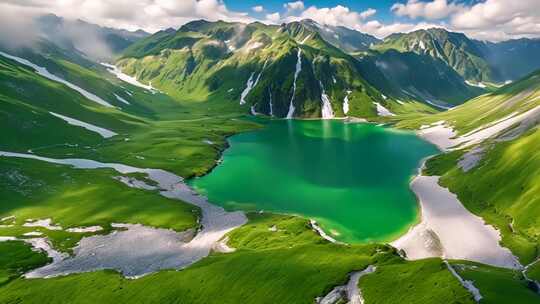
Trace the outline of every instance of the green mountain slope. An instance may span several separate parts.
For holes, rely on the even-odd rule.
[[[483,89],[467,85],[460,75],[442,61],[429,56],[421,55],[411,52],[401,52],[392,49],[382,52],[371,52],[358,58],[367,81],[383,92],[405,100],[412,98],[424,101],[432,105],[437,105],[442,108],[458,105],[469,99],[477,96],[485,92]]]
[[[492,67],[497,70],[500,75],[501,79],[505,81],[518,79],[540,68],[540,58],[538,55],[540,52],[540,39],[519,39],[504,41],[496,43],[486,42],[478,42],[485,50],[485,58]]]
[[[291,97],[299,117],[320,117],[324,88],[335,116],[342,116],[344,99],[349,89],[350,114],[374,118],[377,114],[373,101],[379,102],[398,114],[406,110],[433,112],[426,106],[406,100],[403,105],[391,96],[384,96],[365,81],[366,70],[361,63],[324,39],[321,34],[302,28],[297,32],[290,26],[196,22],[177,31],[167,30],[133,44],[118,63],[127,71],[171,95],[148,91],[118,80],[104,68],[86,58],[74,47],[61,47],[50,41],[42,41],[39,48],[10,51],[110,103],[113,107],[101,106],[66,85],[39,75],[32,69],[0,54],[0,128],[10,131],[0,133],[0,149],[63,158],[77,157],[132,165],[143,168],[162,168],[187,178],[207,173],[215,165],[231,134],[260,127],[242,117],[250,109],[267,114],[283,117],[288,114]],[[24,279],[21,272],[47,262],[44,257],[33,252],[22,242],[0,243],[0,302],[49,303],[124,302],[136,299],[141,302],[224,303],[309,303],[347,281],[347,275],[372,263],[379,270],[359,281],[367,299],[384,303],[410,303],[473,302],[472,297],[438,258],[407,263],[389,246],[374,244],[344,246],[327,242],[314,233],[305,219],[263,213],[249,215],[249,223],[229,233],[229,244],[238,250],[228,254],[215,253],[182,271],[163,271],[137,279],[126,279],[111,270],[45,279]],[[21,237],[37,228],[21,227],[26,219],[50,217],[66,226],[100,224],[109,234],[111,222],[129,222],[179,230],[196,226],[196,213],[191,206],[159,196],[157,192],[130,188],[114,178],[118,173],[107,170],[79,170],[32,160],[0,158],[1,218],[16,214],[15,227],[0,227],[0,236],[15,235]],[[476,210],[476,201],[460,197],[467,206],[498,227],[508,225],[509,216],[514,219],[511,232],[503,230],[505,242],[525,260],[531,259],[537,230],[537,158],[538,129],[532,128],[514,141],[495,142],[484,159],[488,161],[501,159],[483,176],[466,177],[471,184],[452,186],[457,154],[447,154],[429,164],[429,171],[444,173],[443,180],[467,198],[471,186],[480,193],[497,195],[483,197]],[[485,95],[451,111],[402,123],[412,126],[443,119],[453,122],[462,133],[516,111],[523,112],[538,105],[538,73],[489,95]],[[480,288],[497,304],[498,281],[511,283],[510,290],[525,295],[511,298],[515,303],[530,303],[535,295],[525,287],[519,272],[495,270],[477,266],[462,272],[480,283]],[[83,235],[39,228],[59,250],[69,251]],[[70,124],[49,112],[61,114],[118,133],[107,139],[85,128]],[[532,182],[532,198],[521,194],[523,185]],[[250,77],[254,88],[244,96],[245,105],[239,104]],[[407,83],[404,75],[387,76],[395,83]],[[299,61],[302,67],[298,74],[294,96],[294,75]],[[507,180],[517,180],[505,190]],[[422,78],[410,81],[418,86]],[[493,191],[494,182],[502,191]]]
[[[287,117],[290,111],[293,117],[321,117],[327,96],[329,103],[327,107],[332,117],[345,116],[343,103],[347,95],[350,103],[350,115],[364,117],[377,117],[373,101],[386,103],[379,93],[362,78],[358,63],[355,59],[326,41],[312,26],[297,22],[276,26],[267,26],[260,23],[245,24],[220,22],[194,21],[185,25],[175,32],[171,30],[163,31],[136,43],[127,49],[118,63],[123,71],[176,97],[198,101],[209,99],[227,100],[238,105],[239,109],[277,117]]]
[[[293,26],[299,28],[306,28],[310,32],[316,32],[326,41],[332,45],[348,53],[360,52],[361,51],[366,51],[371,47],[381,42],[380,40],[373,36],[341,26],[322,25],[310,19],[305,19],[298,22],[292,22]]]
[[[480,96],[450,111],[412,122],[402,122],[403,127],[444,121],[453,127],[458,135],[472,134],[502,124],[506,126],[492,136],[471,147],[455,150],[440,155],[427,162],[428,173],[442,176],[441,183],[457,195],[460,200],[468,209],[499,229],[502,236],[502,243],[513,251],[520,259],[523,264],[528,264],[539,256],[540,248],[540,156],[538,146],[540,136],[540,70],[525,78],[502,88],[492,93]],[[514,123],[505,123],[514,119]]]
[[[459,33],[449,32],[443,29],[432,28],[427,30],[420,30],[405,34],[393,34],[385,38],[382,43],[374,46],[373,49],[382,51],[390,49],[394,49],[403,52],[414,52],[418,54],[427,55],[443,61],[461,75],[464,79],[477,82],[486,81],[498,81],[501,77],[493,70],[485,59],[481,48],[473,41],[469,39],[463,34]]]

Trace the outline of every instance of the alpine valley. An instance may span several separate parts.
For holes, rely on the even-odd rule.
[[[346,27],[326,25],[307,19],[277,25],[199,20],[156,32],[121,30],[48,14],[31,21],[36,34],[26,43],[0,43],[0,303],[370,303],[540,303],[540,40],[526,38],[496,42],[474,40],[461,33],[435,28],[392,34],[382,39]]]

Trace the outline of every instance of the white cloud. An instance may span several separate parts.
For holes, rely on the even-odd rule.
[[[279,23],[281,19],[280,13],[276,12],[274,13],[265,15],[267,23]]]
[[[405,16],[414,19],[418,18],[433,19],[448,19],[448,24],[445,26],[450,30],[463,32],[472,38],[496,41],[525,37],[540,37],[540,0],[484,0],[470,5],[466,5],[457,1],[437,0],[428,1],[408,0],[407,4],[396,3],[391,8],[394,13],[399,16]]]
[[[368,9],[360,13],[360,16],[362,19],[366,19],[376,14],[377,11],[375,9],[369,8]]]
[[[264,14],[265,22],[272,23],[287,22],[306,18],[310,18],[322,24],[340,25],[372,34],[380,38],[395,32],[406,32],[421,28],[437,26],[456,31],[461,31],[474,38],[492,40],[526,37],[540,37],[540,0],[481,0],[468,4],[462,0],[409,0],[404,3],[397,3],[392,6],[393,14],[414,20],[389,23],[383,23],[374,19],[377,10],[354,11],[343,5],[328,7],[305,6],[304,1],[298,1],[285,3],[282,11]],[[151,32],[170,27],[176,28],[189,21],[197,19],[251,22],[256,20],[244,12],[230,11],[223,0],[56,0],[0,0],[0,12],[8,17],[21,16],[21,12],[52,13],[69,18],[78,18],[102,25],[133,30],[141,28]],[[256,13],[266,12],[261,5],[250,8]]]
[[[432,20],[435,19],[442,19],[447,17],[450,15],[463,9],[463,6],[455,3],[450,3],[446,0],[436,0],[429,2],[423,2],[416,0],[408,0],[406,4],[399,3],[395,3],[391,8],[394,13],[399,16],[406,16],[414,19],[420,17]]]
[[[284,4],[284,7],[288,12],[302,10],[305,8],[303,1],[297,1],[293,2],[289,2]]]
[[[422,22],[420,23],[396,23],[384,24],[376,20],[372,20],[354,27],[357,31],[368,33],[375,36],[379,38],[383,38],[391,34],[396,33],[405,33],[414,31],[424,29],[439,27],[445,27],[440,24]]]
[[[117,0],[113,1],[107,0],[3,0],[0,4],[0,11],[6,11],[16,9],[37,13],[52,13],[69,18],[77,18],[102,25],[133,30],[141,28],[151,32],[170,27],[176,28],[185,23],[195,19],[219,20],[248,22],[255,21],[247,13],[230,11],[222,0]]]
[[[376,20],[367,20],[376,14],[376,10],[371,8],[361,12],[356,12],[342,5],[338,5],[330,8],[327,7],[319,8],[315,6],[311,6],[304,10],[296,14],[283,17],[281,21],[286,22],[294,21],[304,19],[311,19],[321,24],[335,26],[343,26],[363,32],[371,34],[379,38],[383,38],[388,35],[397,32],[406,32],[433,27],[440,27],[441,25],[423,22],[419,23],[400,23],[384,24]]]
[[[341,5],[336,6],[331,8],[318,8],[315,6],[310,6],[298,15],[290,16],[287,17],[288,21],[304,19],[311,19],[317,21],[318,23],[335,26],[341,25],[353,28],[363,22],[363,20],[375,14],[377,11],[371,8],[363,12],[358,12],[350,10],[349,8]]]

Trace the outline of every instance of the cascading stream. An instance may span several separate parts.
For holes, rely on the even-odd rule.
[[[292,119],[295,111],[295,108],[293,103],[294,101],[296,90],[296,84],[298,76],[301,71],[302,68],[301,63],[301,50],[299,47],[298,51],[297,56],[296,70],[294,76],[293,88],[292,97],[291,95],[289,110],[286,118],[288,119]]]

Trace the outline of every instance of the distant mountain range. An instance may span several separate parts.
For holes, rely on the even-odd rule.
[[[86,22],[81,20],[68,20],[52,14],[47,14],[35,19],[35,25],[41,36],[65,49],[74,48],[95,59],[109,59],[120,53],[130,45],[136,41],[151,35],[144,31],[140,30],[132,32],[126,30],[104,27]]]
[[[327,100],[334,116],[356,115],[366,117],[377,114],[374,102],[390,108],[404,101],[415,100],[424,102],[437,109],[449,108],[496,87],[498,83],[519,78],[540,66],[540,59],[531,52],[540,43],[536,40],[526,39],[500,43],[489,43],[472,40],[461,34],[439,29],[421,30],[406,34],[392,34],[383,40],[343,27],[324,26],[310,19],[279,25],[230,23],[199,20],[188,23],[178,30],[168,29],[136,42],[124,51],[118,64],[128,73],[185,98],[203,99],[213,95],[250,105],[251,111],[284,118],[292,111],[294,117],[321,117]],[[351,113],[344,111],[346,98]],[[514,58],[515,64],[509,64],[509,58]],[[516,54],[507,55],[511,48]]]
[[[322,25],[310,19],[278,25],[268,25],[257,22],[249,24],[199,20],[187,23],[177,30],[171,28],[150,34],[140,30],[134,32],[103,27],[80,20],[68,20],[52,15],[44,15],[34,21],[43,36],[38,48],[17,52],[52,54],[86,66],[102,61],[114,62],[126,73],[175,97],[188,100],[217,99],[235,103],[247,112],[279,117],[337,117],[352,116],[368,118],[410,111],[443,110],[460,104],[469,99],[495,89],[503,83],[521,78],[540,67],[540,39],[521,39],[496,43],[473,40],[462,34],[435,28],[407,33],[397,33],[380,40],[370,35],[343,27]]]
[[[376,45],[373,49],[383,51],[393,49],[403,52],[412,52],[423,55],[428,55],[442,61],[451,67],[465,79],[476,83],[487,82],[502,82],[510,80],[515,80],[532,72],[540,67],[540,58],[536,55],[540,49],[540,39],[525,39],[513,40],[496,43],[473,40],[461,33],[456,33],[437,28],[425,30],[420,30],[405,34],[393,34],[385,38],[382,43]]]

